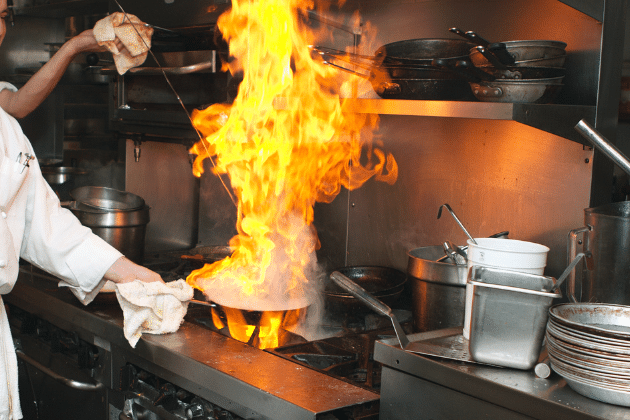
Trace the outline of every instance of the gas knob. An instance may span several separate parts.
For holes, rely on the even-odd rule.
[[[185,409],[186,417],[188,420],[192,420],[204,414],[204,407],[199,403],[193,403],[195,404],[191,404]]]
[[[154,402],[155,407],[156,406],[160,405],[167,410],[171,411],[176,409],[179,405],[179,401],[176,394],[177,392],[174,386],[170,383],[166,383],[160,388],[158,396]]]

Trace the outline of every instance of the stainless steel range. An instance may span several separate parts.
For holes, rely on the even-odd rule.
[[[15,288],[5,299],[10,309],[10,319],[21,362],[22,403],[25,413],[32,413],[35,419],[58,418],[59,410],[64,410],[67,418],[83,418],[81,413],[73,414],[72,407],[89,402],[96,419],[378,419],[381,365],[373,359],[374,341],[393,334],[389,319],[367,311],[347,317],[332,314],[326,318],[330,328],[335,331],[330,337],[310,342],[297,334],[288,334],[280,347],[263,350],[229,337],[213,325],[208,307],[190,305],[185,321],[177,333],[165,335],[144,335],[134,350],[122,335],[123,315],[114,294],[102,294],[88,306],[82,306],[68,290],[58,288],[53,277],[24,265]],[[162,253],[146,256],[144,265],[161,273],[166,281],[184,277],[204,263],[196,249],[186,252]],[[399,310],[403,323],[410,329],[410,310]],[[51,401],[45,401],[45,390],[58,389],[60,394]],[[73,402],[61,402],[64,395],[72,395]],[[203,256],[207,261],[209,249],[203,248]]]

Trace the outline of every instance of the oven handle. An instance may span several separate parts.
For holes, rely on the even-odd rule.
[[[19,358],[29,364],[58,381],[71,388],[83,391],[96,391],[104,389],[105,387],[104,383],[97,382],[94,384],[77,381],[64,377],[58,374],[25,354],[22,350],[16,349],[16,353]]]

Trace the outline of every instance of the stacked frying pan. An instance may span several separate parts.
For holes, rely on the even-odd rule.
[[[572,389],[589,398],[616,405],[630,406],[630,306],[598,303],[568,303],[556,305],[550,308],[546,334],[546,343],[552,369],[564,378]]]
[[[473,32],[463,32],[455,27],[451,31],[466,39],[414,39],[395,42],[381,46],[373,56],[358,55],[323,47],[312,47],[328,64],[368,79],[379,96],[386,99],[448,100],[475,100],[495,102],[551,103],[561,88],[565,72],[566,44],[559,41],[513,41],[490,43]]]
[[[318,53],[327,64],[363,77],[369,80],[375,92],[384,99],[448,100],[464,100],[473,99],[467,80],[459,74],[448,69],[434,66],[432,60],[439,59],[454,63],[459,60],[469,60],[469,51],[476,44],[462,39],[415,39],[400,41],[384,45],[377,50],[374,56],[359,55],[324,47],[313,47],[314,52]]]

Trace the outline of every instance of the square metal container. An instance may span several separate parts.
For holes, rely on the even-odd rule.
[[[484,363],[526,370],[533,368],[539,357],[548,317],[548,310],[554,299],[562,296],[560,292],[553,293],[547,292],[556,281],[551,277],[478,266],[472,266],[468,280],[473,289],[469,351],[473,360]]]

